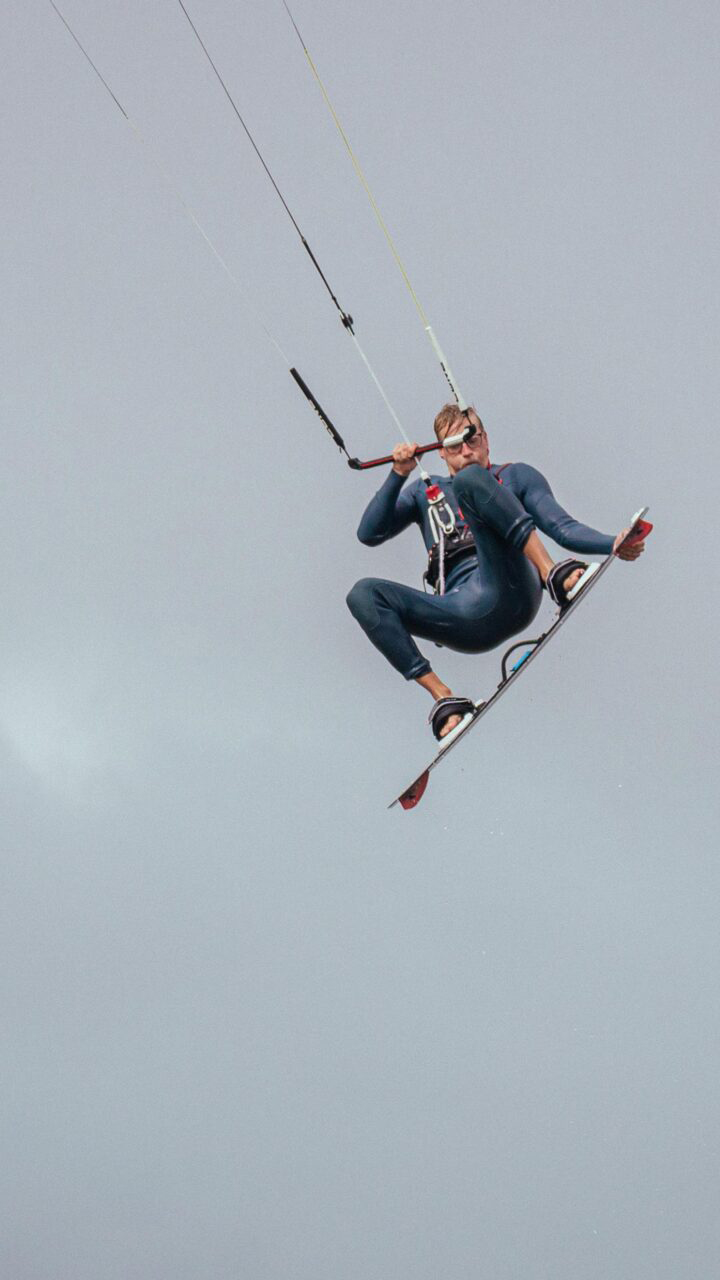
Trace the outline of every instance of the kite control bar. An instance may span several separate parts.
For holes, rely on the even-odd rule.
[[[343,440],[336,428],[312,392],[296,369],[290,368],[291,375],[320,418],[333,441],[345,455],[349,466],[355,470],[364,470],[393,463],[394,459],[392,454],[364,461],[350,456]],[[443,445],[457,445],[472,438],[476,431],[475,425],[469,422],[467,427],[460,433],[445,438]],[[439,441],[416,448],[414,456],[416,457],[442,448]]]
[[[438,442],[420,446],[415,451],[413,455],[415,457],[437,450],[442,447],[458,445],[475,435],[476,429],[473,424],[469,424],[462,432],[445,438],[442,445]],[[361,470],[393,463],[395,458],[391,454],[379,458],[363,461],[356,459],[350,459],[349,464],[353,469]]]

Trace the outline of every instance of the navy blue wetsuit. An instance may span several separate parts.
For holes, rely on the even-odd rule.
[[[368,578],[358,581],[348,595],[348,607],[373,643],[406,680],[414,679],[432,670],[429,663],[420,652],[412,637],[430,640],[462,653],[476,653],[490,650],[527,627],[538,612],[542,594],[540,575],[521,550],[535,527],[563,547],[578,553],[609,554],[614,539],[576,521],[556,502],[545,476],[528,464],[514,463],[485,469],[471,463],[453,477],[432,476],[455,513],[458,529],[467,523],[474,538],[475,550],[452,563],[446,578],[445,595],[439,596],[387,580]],[[427,549],[434,545],[424,484],[420,478],[403,490],[405,478],[391,471],[363,514],[357,537],[366,545],[375,546],[393,537],[413,523],[419,525]]]

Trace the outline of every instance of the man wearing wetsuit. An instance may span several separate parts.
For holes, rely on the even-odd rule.
[[[526,628],[538,613],[544,585],[561,607],[586,567],[576,560],[554,565],[535,529],[539,529],[560,545],[576,552],[606,555],[615,550],[621,559],[634,561],[643,549],[643,542],[620,547],[629,530],[612,537],[577,522],[557,502],[544,475],[526,463],[490,464],[488,437],[475,410],[446,405],[434,421],[438,440],[452,437],[457,442],[439,450],[451,478],[429,477],[442,490],[456,520],[452,543],[458,553],[445,558],[444,594],[431,594],[398,583],[370,577],[357,582],[348,595],[348,607],[373,643],[403,677],[416,680],[436,700],[430,720],[436,737],[443,738],[457,725],[471,704],[454,696],[420,652],[413,637],[429,640],[459,652],[476,653],[490,650]],[[413,455],[418,445],[399,444],[393,452],[393,468],[365,510],[357,533],[361,543],[376,546],[413,524],[419,525],[428,551],[435,543],[428,488],[419,480],[404,490],[405,481],[417,464]],[[474,427],[474,434],[458,443],[458,432]]]

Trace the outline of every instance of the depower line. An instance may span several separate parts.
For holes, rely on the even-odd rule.
[[[386,223],[374,197],[367,180],[348,138],[286,0],[281,0],[299,40],[311,70],[349,155],[356,173],[367,195],[376,218],[418,312],[425,331],[440,362],[443,373],[459,406],[463,410],[467,408],[467,403],[461,393],[444,354],[440,346],[427,316],[413,287]]]

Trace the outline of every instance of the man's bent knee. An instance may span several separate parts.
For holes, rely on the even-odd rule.
[[[505,541],[512,547],[521,550],[534,528],[533,519],[512,492],[504,489],[489,469],[485,469],[476,464],[471,464],[460,471],[453,479],[453,488],[459,503],[467,512],[472,513],[484,524],[488,525]]]
[[[496,491],[497,481],[490,471],[474,463],[464,468],[453,477],[453,490],[462,506],[462,499],[473,498],[477,504],[484,505],[491,501]]]
[[[346,602],[350,611],[355,619],[362,625],[368,622],[375,609],[374,587],[377,580],[369,578],[364,578],[355,583],[346,597]]]

